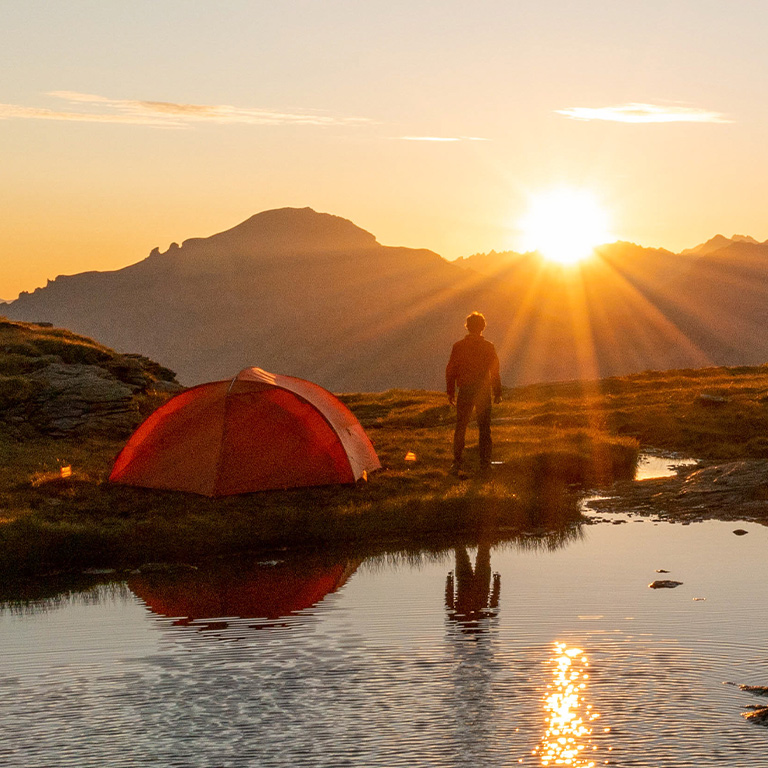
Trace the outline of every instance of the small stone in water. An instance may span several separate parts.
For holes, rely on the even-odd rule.
[[[707,599],[703,597],[695,597],[694,596],[693,601],[704,601]]]
[[[655,573],[669,573],[669,571],[665,569],[656,569]]]
[[[764,686],[738,685],[740,689],[761,696],[768,696],[768,687]]]
[[[668,580],[656,580],[648,585],[651,589],[668,588],[674,588],[684,583],[676,581]]]
[[[748,531],[743,529],[736,529],[732,532],[736,535],[741,536],[748,534]]]

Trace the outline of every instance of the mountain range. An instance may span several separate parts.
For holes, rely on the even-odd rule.
[[[380,245],[374,236],[342,218],[304,208],[285,208],[259,213],[227,231],[173,245],[121,270],[64,275],[2,307],[8,318],[64,326],[118,350],[141,353],[174,369],[185,385],[230,377],[246,365],[306,378],[336,391],[442,387],[444,368],[452,343],[462,336],[464,317],[475,309],[488,317],[486,336],[497,344],[505,384],[622,375],[639,370],[762,363],[768,360],[768,245],[747,236],[718,237],[679,254],[622,242],[598,247],[594,257],[571,269],[545,262],[537,253],[491,252],[449,262],[432,251]]]

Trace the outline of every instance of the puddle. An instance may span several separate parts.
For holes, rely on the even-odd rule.
[[[637,467],[634,479],[638,481],[668,477],[674,476],[676,467],[685,466],[694,466],[698,463],[696,459],[682,457],[671,455],[664,456],[656,454],[645,453],[641,453],[638,460]]]

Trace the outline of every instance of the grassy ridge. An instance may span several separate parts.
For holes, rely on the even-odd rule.
[[[521,387],[508,392],[508,407],[530,424],[569,428],[590,426],[608,434],[634,436],[641,444],[683,453],[703,459],[721,461],[745,458],[768,458],[768,365],[644,372],[624,377],[614,377],[594,382],[572,382]]]
[[[601,381],[538,385],[506,390],[503,404],[494,407],[494,458],[502,462],[489,477],[449,477],[453,412],[440,393],[396,390],[377,394],[351,394],[342,396],[370,433],[385,469],[355,486],[301,489],[218,499],[108,485],[105,480],[123,441],[104,437],[75,441],[0,437],[0,571],[7,576],[100,566],[132,566],[149,561],[187,561],[210,555],[301,544],[324,548],[338,542],[367,543],[371,548],[386,542],[433,542],[442,538],[556,529],[579,519],[573,485],[593,486],[631,475],[640,443],[711,460],[768,456],[768,367],[646,373]],[[469,429],[468,465],[476,463],[474,427]],[[70,479],[59,476],[62,465],[73,467]],[[403,460],[407,451],[416,453],[416,463]]]

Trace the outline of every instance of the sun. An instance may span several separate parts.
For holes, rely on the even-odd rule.
[[[607,213],[590,191],[573,188],[560,188],[532,196],[528,210],[518,225],[523,233],[523,248],[527,251],[536,250],[547,260],[564,265],[574,265],[592,255],[594,247],[613,239],[609,233]]]

